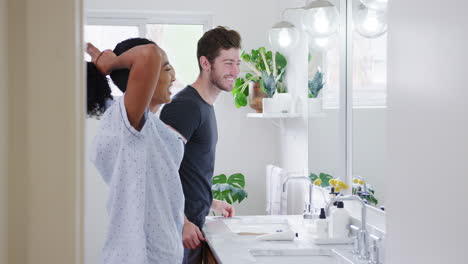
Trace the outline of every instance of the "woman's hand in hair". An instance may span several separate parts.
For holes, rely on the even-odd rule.
[[[116,55],[112,50],[105,50],[101,52],[101,51],[92,44],[91,43],[87,43],[86,52],[91,56],[92,62],[93,63],[94,63],[96,67],[102,74],[107,75],[111,73],[113,68],[112,64],[113,65],[115,61]]]

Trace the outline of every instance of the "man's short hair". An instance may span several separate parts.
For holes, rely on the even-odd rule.
[[[227,27],[219,26],[215,28],[204,33],[198,42],[197,47],[197,56],[200,72],[202,69],[200,62],[200,57],[205,56],[211,64],[212,64],[217,56],[219,56],[220,50],[224,49],[225,50],[232,48],[241,49],[241,39],[240,35],[237,31],[228,29]]]

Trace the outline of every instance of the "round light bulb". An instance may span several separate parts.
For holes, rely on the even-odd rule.
[[[338,31],[339,24],[338,21],[339,14],[335,6],[327,1],[322,0],[311,2],[309,6],[304,7],[304,12],[302,18],[302,23],[304,28],[312,37],[323,38],[330,36]]]
[[[292,41],[289,33],[287,29],[281,28],[278,34],[278,41],[279,45],[283,48],[285,48],[289,47]]]
[[[285,21],[282,21],[275,24],[269,32],[269,41],[275,50],[284,52],[291,49],[295,47],[296,44],[299,37],[299,33],[295,26],[290,23]]]
[[[353,17],[355,29],[358,33],[364,37],[369,38],[376,38],[386,33],[387,29],[387,23],[386,12],[368,8],[368,7],[360,3],[354,7],[353,12]]]

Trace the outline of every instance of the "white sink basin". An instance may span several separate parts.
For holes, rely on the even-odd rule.
[[[235,218],[230,219],[225,219],[224,222],[231,232],[239,234],[252,233],[252,234],[269,233],[273,233],[282,230],[282,231],[290,229],[290,225],[287,219],[263,219],[247,218],[243,219]]]
[[[305,248],[298,249],[252,249],[248,252],[253,256],[257,263],[266,263],[270,264],[279,263],[310,264],[310,263],[319,264],[347,264],[352,262],[338,254],[333,250],[327,249]]]

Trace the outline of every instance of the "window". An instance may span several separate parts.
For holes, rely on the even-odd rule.
[[[386,49],[387,47],[387,33],[375,39],[364,38],[354,31],[353,38],[353,57],[352,61],[353,71],[353,107],[386,107],[387,89],[386,73],[387,63]]]
[[[167,54],[170,62],[174,68],[176,73],[176,81],[174,85],[172,94],[176,94],[182,88],[196,80],[199,72],[196,55],[197,43],[203,34],[211,25],[211,17],[206,15],[143,13],[137,13],[115,12],[111,13],[95,12],[90,12],[87,16],[87,22],[84,28],[84,38],[86,42],[90,42],[100,49],[113,49],[120,42],[128,38],[141,37],[147,38],[158,44]],[[121,96],[122,92],[110,81],[113,96]],[[89,56],[85,54],[85,60],[90,61]]]

